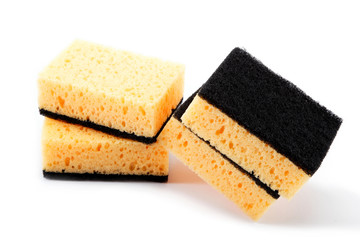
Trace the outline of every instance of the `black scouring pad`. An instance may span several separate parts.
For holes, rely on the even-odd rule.
[[[239,48],[235,48],[198,92],[198,95],[223,112],[256,136],[273,147],[277,151],[287,157],[296,165],[310,175],[314,174],[321,164],[342,122],[340,118],[312,99],[296,86],[273,72],[245,51]]]
[[[163,182],[167,182],[168,180],[168,176],[146,175],[132,175],[110,174],[100,174],[95,172],[93,173],[79,173],[57,172],[50,172],[43,170],[43,174],[45,178],[57,180],[83,180],[106,181],[140,181]]]

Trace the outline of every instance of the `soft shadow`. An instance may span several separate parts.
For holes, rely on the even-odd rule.
[[[339,188],[332,188],[321,186],[317,186],[313,184],[308,184],[294,196],[292,200],[280,199],[270,207],[270,208],[260,221],[261,224],[284,225],[294,227],[338,227],[354,229],[360,229],[360,197],[355,193]]]
[[[198,176],[173,155],[170,152],[169,157],[169,165],[170,163],[169,170],[169,174],[168,183],[173,184],[185,184],[183,183],[192,184],[204,184],[205,182]]]

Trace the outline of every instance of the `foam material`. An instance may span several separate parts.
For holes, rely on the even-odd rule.
[[[324,107],[316,102],[294,85],[273,72],[245,51],[236,47],[228,56],[200,90],[198,95],[202,98],[231,118],[244,128],[275,149],[279,153],[285,156],[309,175],[313,175],[321,164],[341,124],[342,120]]]
[[[278,190],[283,197],[291,198],[309,178],[307,174],[288,159],[277,152],[270,146],[239,125],[233,120],[216,108],[198,96],[197,94],[181,117],[182,123],[197,135],[201,137],[236,164],[251,173],[274,190]]]
[[[147,57],[136,54],[82,41],[76,41],[50,63],[39,76],[38,82],[39,92],[39,109],[75,119],[82,123],[91,123],[135,135],[150,138],[156,136],[164,123],[182,99],[183,89],[184,69],[183,65],[161,60],[156,58]]]
[[[158,143],[148,145],[140,142],[116,137],[78,125],[71,124],[61,121],[45,118],[43,129],[42,138],[43,169],[45,175],[58,175],[64,173],[64,177],[69,176],[80,177],[93,177],[98,180],[99,175],[109,175],[100,178],[112,178],[118,174],[120,179],[125,175],[137,175],[134,177],[144,176],[145,180],[150,178],[147,176],[160,176],[162,180],[168,177],[168,153],[166,149]]]
[[[276,199],[254,181],[248,174],[241,171],[207,143],[199,138],[188,129],[178,120],[173,116],[167,124],[159,136],[158,141],[171,151],[186,165],[210,185],[222,193],[239,207],[249,216],[255,220],[259,219]]]

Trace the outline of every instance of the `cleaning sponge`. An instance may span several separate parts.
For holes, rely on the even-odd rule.
[[[40,113],[48,117],[65,120],[72,123],[80,124],[111,134],[136,140],[147,143],[156,142],[156,137],[173,110],[180,102],[182,98],[184,71],[183,65],[161,60],[82,41],[75,41],[46,67],[40,75],[38,80],[39,92],[39,103]]]
[[[277,75],[243,50],[239,48],[235,48],[198,92],[182,117],[183,124],[196,134],[207,141],[214,147],[273,189],[279,191],[280,195],[291,198],[319,167],[329,148],[341,124],[341,119],[313,100],[293,84]]]
[[[243,50],[239,48],[235,48],[198,92],[181,119],[184,125],[196,134],[207,141],[214,147],[245,169],[253,174],[274,190],[279,191],[280,195],[290,198],[318,169],[330,146],[341,124],[341,119],[313,100],[293,84],[277,75]]]
[[[312,175],[316,172],[330,147],[342,122],[340,118],[313,100],[293,84],[274,73],[245,51],[236,47],[222,63],[206,83],[183,104],[179,107],[158,138],[160,142],[203,179],[230,199],[254,219],[258,219],[279,196],[291,198]]]
[[[93,129],[48,118],[45,118],[42,135],[43,172],[45,177],[51,178],[92,179],[135,179],[156,181],[163,182],[167,180],[168,174],[168,153],[166,149],[158,143],[146,144],[136,141],[120,138],[97,131]]]

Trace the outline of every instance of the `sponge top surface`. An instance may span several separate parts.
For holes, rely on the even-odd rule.
[[[162,60],[152,57],[148,57],[126,51],[119,50],[109,47],[80,40],[76,40],[50,63],[39,75],[39,79],[44,79],[52,81],[84,87],[91,90],[111,96],[117,97],[121,96],[125,101],[132,102],[143,102],[147,105],[154,105],[159,101],[184,71],[184,65]]]
[[[245,51],[236,47],[227,57],[199,91],[198,95],[223,112],[256,136],[290,159],[296,165],[310,175],[314,174],[321,164],[341,124],[342,120],[324,107],[317,103],[296,86],[275,73]]]

